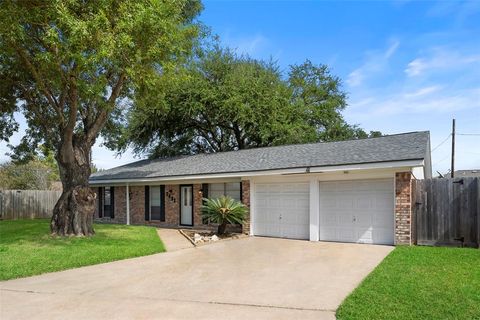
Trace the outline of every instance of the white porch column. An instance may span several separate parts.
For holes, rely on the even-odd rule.
[[[310,222],[310,241],[319,241],[319,191],[320,193],[319,186],[319,180],[316,178],[311,178],[310,181],[310,216],[309,214]]]
[[[130,225],[130,204],[129,189],[129,185],[127,182],[126,187],[126,224],[129,225]]]
[[[255,226],[254,221],[255,213],[254,209],[255,203],[255,197],[254,195],[255,185],[254,181],[250,179],[250,184],[249,182],[250,190],[250,207],[249,211],[250,217],[250,234],[248,235],[252,236],[255,235]]]

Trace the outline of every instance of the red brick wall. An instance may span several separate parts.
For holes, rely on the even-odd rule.
[[[130,200],[130,223],[133,224],[151,225],[169,227],[177,227],[180,223],[180,185],[165,185],[165,222],[155,221],[145,221],[145,186],[129,186]],[[115,188],[114,202],[115,201],[115,219],[104,218],[99,220],[109,222],[122,223],[126,223],[126,186],[119,186]],[[202,219],[201,208],[203,195],[200,191],[202,190],[202,184],[193,184],[193,195],[194,227],[203,227],[207,228],[210,227],[202,224]],[[249,181],[242,182],[243,197],[243,201],[248,207],[250,202]],[[249,217],[248,222],[243,228],[247,233],[249,229]],[[98,221],[98,203],[96,207],[95,217]],[[98,192],[98,188],[93,188],[94,192]]]
[[[242,201],[250,210],[250,181],[248,180],[242,180]],[[250,212],[248,212],[245,221],[242,226],[242,232],[246,234],[250,234]]]
[[[95,207],[95,212],[94,219],[107,222],[126,224],[126,206],[125,187],[123,186],[118,187],[114,187],[114,218],[112,219],[108,217],[104,217],[100,218],[99,215],[99,204],[98,202],[100,198],[99,193],[100,188],[96,187],[91,189],[97,194],[97,199]]]
[[[165,195],[164,199],[165,207],[165,221],[145,221],[145,186],[130,186],[130,204],[131,224],[138,224],[160,226],[170,227],[177,226],[179,221],[179,205],[178,201],[179,187],[178,185],[165,185]]]
[[[180,190],[180,185],[165,185],[165,222],[163,225],[175,226],[179,226],[179,216],[180,218],[179,206],[180,196],[179,198]]]
[[[408,245],[412,244],[412,174],[409,172],[400,172],[395,174],[395,245]]]
[[[113,221],[117,223],[126,224],[126,187],[124,186],[117,186],[119,187],[114,187],[114,217]]]
[[[145,186],[129,186],[130,200],[130,224],[145,224]]]
[[[193,200],[194,222],[194,226],[198,226],[202,225],[202,213],[201,215],[202,198],[203,196],[201,191],[202,189],[202,184],[194,184],[193,187]]]

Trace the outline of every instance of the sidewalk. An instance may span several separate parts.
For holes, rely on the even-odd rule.
[[[164,244],[168,253],[169,252],[195,247],[178,231],[180,230],[175,229],[157,228],[157,232],[160,238]]]

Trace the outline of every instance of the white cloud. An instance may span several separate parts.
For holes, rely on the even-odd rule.
[[[443,86],[435,85],[432,86],[424,87],[417,90],[413,92],[406,93],[404,96],[407,98],[413,98],[427,95],[438,91],[443,88]]]
[[[358,86],[362,84],[364,79],[363,70],[360,68],[351,72],[348,76],[347,81],[346,79],[347,84],[348,84],[353,87]]]
[[[439,91],[444,87],[437,85],[423,88],[413,92],[401,93],[396,93],[385,96],[378,96],[374,99],[370,98],[367,109],[364,100],[351,103],[352,108],[359,109],[358,118],[370,117],[374,115],[388,116],[399,115],[427,114],[431,112],[440,113],[453,113],[460,110],[480,108],[480,88],[459,90],[451,92],[445,91],[443,94]],[[363,108],[359,108],[359,103]]]
[[[360,97],[350,103],[350,107],[346,109],[345,116],[348,122],[361,124],[359,125],[368,130],[379,130],[386,134],[422,130],[429,130],[431,134],[431,140],[432,148],[440,144],[450,132],[452,118],[457,118],[457,132],[479,132],[480,114],[480,87],[465,89],[457,89],[441,85],[432,85],[415,90],[385,93],[379,90],[365,92],[366,97]],[[477,136],[458,136],[456,143],[456,164],[458,169],[467,169],[480,168],[480,154],[474,154],[480,147]],[[433,171],[447,172],[449,164],[448,159],[450,155],[450,145],[446,143],[432,153]]]
[[[233,37],[228,33],[223,37],[223,41],[230,47],[236,50],[240,54],[246,54],[252,56],[258,54],[262,51],[267,47],[269,41],[264,35],[260,34],[256,34],[252,36]]]
[[[470,67],[471,64],[480,64],[480,54],[464,54],[443,48],[437,48],[432,50],[431,54],[427,57],[420,57],[413,60],[409,63],[404,71],[410,77],[414,77],[423,75],[431,71],[435,72],[442,71],[447,71],[466,67]]]
[[[391,43],[386,50],[382,51],[370,51],[366,53],[367,58],[363,65],[350,73],[347,78],[346,83],[352,87],[356,87],[362,85],[366,79],[382,71],[387,67],[389,60],[395,53],[399,47],[400,43],[398,40],[392,40]]]
[[[400,44],[401,43],[397,40],[394,40],[387,50],[386,51],[384,57],[387,59],[389,59],[397,50]]]
[[[427,69],[427,63],[424,59],[418,58],[412,61],[408,64],[406,69],[405,70],[405,74],[406,72],[408,76],[416,76],[422,73],[423,73],[424,70]]]

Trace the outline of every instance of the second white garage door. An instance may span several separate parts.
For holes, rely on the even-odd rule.
[[[309,183],[255,183],[254,219],[254,235],[299,239],[309,239]]]
[[[377,244],[393,244],[394,240],[394,190],[393,179],[382,179],[380,180],[336,181],[320,183],[320,240]]]

